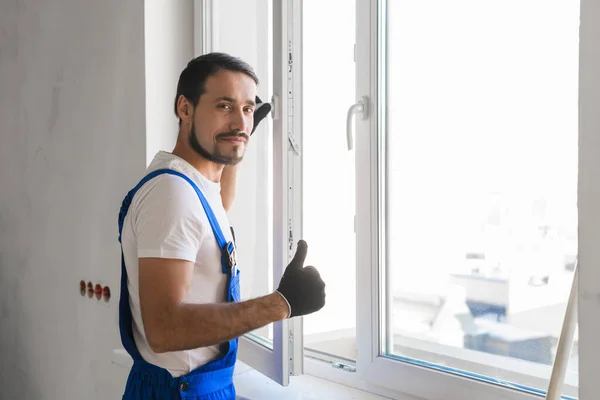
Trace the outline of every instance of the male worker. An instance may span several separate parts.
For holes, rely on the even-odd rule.
[[[119,217],[119,228],[123,254],[119,323],[123,345],[134,360],[123,399],[194,399],[198,400],[235,399],[235,391],[232,379],[239,336],[273,322],[314,312],[322,308],[325,301],[324,283],[315,267],[303,267],[307,249],[306,243],[300,240],[294,259],[287,267],[277,290],[270,295],[240,302],[239,285],[240,272],[235,261],[235,244],[223,203],[231,206],[231,186],[235,179],[235,167],[242,159],[253,131],[268,111],[260,110],[256,94],[258,79],[250,67],[241,60],[222,53],[211,53],[191,60],[180,75],[175,102],[175,111],[180,123],[177,144],[172,152],[159,152],[149,166],[145,176],[124,200]],[[221,183],[228,187],[226,200],[220,194]],[[221,182],[225,174],[228,182]]]

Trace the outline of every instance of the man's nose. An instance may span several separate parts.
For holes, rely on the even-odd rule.
[[[232,114],[230,124],[230,129],[233,131],[243,132],[249,134],[248,130],[249,128],[249,118],[244,112],[244,110],[238,110]]]

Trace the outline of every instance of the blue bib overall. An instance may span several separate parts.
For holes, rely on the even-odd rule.
[[[175,378],[165,369],[149,363],[143,359],[136,346],[133,335],[132,316],[129,301],[128,281],[123,252],[122,251],[121,283],[119,310],[119,327],[122,344],[134,362],[128,378],[123,398],[125,400],[135,399],[144,400],[181,399],[204,400],[232,400],[237,397],[233,383],[233,375],[238,346],[237,338],[221,345],[221,356],[183,376]],[[119,216],[119,241],[120,243],[124,220],[135,193],[148,181],[161,174],[169,174],[179,176],[187,181],[195,190],[205,211],[219,246],[222,250],[222,268],[228,279],[227,302],[236,302],[240,301],[239,272],[235,266],[234,244],[226,241],[215,216],[206,199],[192,180],[183,174],[169,169],[161,169],[148,174],[129,192],[123,201]]]

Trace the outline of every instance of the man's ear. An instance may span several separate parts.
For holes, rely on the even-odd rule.
[[[191,103],[184,95],[180,95],[177,101],[177,112],[179,117],[183,122],[187,122],[189,123],[193,114],[193,107]]]
[[[263,103],[261,99],[257,95],[255,99],[256,107],[254,113],[254,123],[253,128],[251,133],[252,135],[262,120],[268,115],[272,108],[271,103]]]

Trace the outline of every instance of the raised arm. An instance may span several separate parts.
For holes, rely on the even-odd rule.
[[[239,168],[239,164],[232,166],[226,166],[223,170],[221,178],[221,192],[222,202],[224,209],[228,213],[235,200],[237,180],[237,175]]]
[[[236,193],[237,175],[239,171],[239,164],[234,166],[226,166],[223,170],[221,178],[221,193],[222,201],[225,211],[228,213],[235,200]],[[261,122],[268,115],[272,108],[270,103],[263,103],[261,99],[257,96],[255,100],[257,104],[254,115],[253,127],[251,132],[251,136],[253,134]]]

